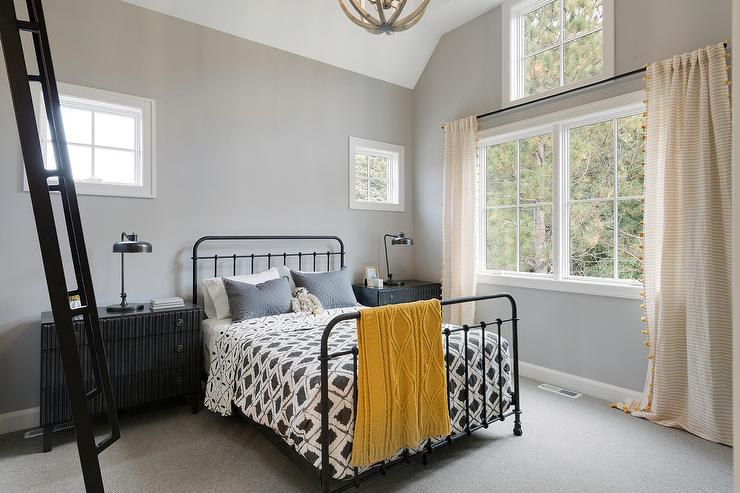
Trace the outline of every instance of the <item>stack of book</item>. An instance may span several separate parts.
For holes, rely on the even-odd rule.
[[[156,310],[171,309],[177,308],[184,307],[184,300],[179,297],[172,297],[168,298],[150,299],[149,305],[152,310]]]

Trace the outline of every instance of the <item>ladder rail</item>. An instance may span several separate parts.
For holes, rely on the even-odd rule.
[[[26,0],[30,20],[18,21],[13,0],[0,0],[0,42],[4,56],[21,146],[51,306],[53,312],[84,481],[86,490],[92,492],[104,491],[98,455],[120,437],[120,432],[97,310],[79,211],[66,142],[41,0]],[[28,82],[40,82],[54,145],[58,169],[50,174],[45,168],[31,90]],[[77,285],[73,291],[68,290],[60,244],[50,194],[51,190],[60,192]],[[90,353],[94,367],[95,387],[89,393],[85,388],[74,326],[74,316],[82,314]],[[101,392],[104,396],[111,433],[98,444],[96,440],[87,399]],[[32,33],[40,75],[28,75],[20,31]],[[69,302],[69,292],[79,294],[83,309],[71,309]],[[48,179],[56,176],[59,183],[50,185]]]
[[[48,41],[43,35],[43,12],[36,4],[35,0],[27,0],[27,7],[31,20],[25,26],[32,36],[39,75],[29,76],[29,81],[41,83],[42,89],[42,99],[49,128],[51,140],[55,143],[67,142],[59,106],[53,106],[52,101],[58,101],[58,93],[55,85],[50,82],[54,77],[53,68],[47,62],[44,49],[48,47]],[[68,149],[66,145],[54,145],[53,147],[57,169],[50,173],[48,169],[46,174],[57,178],[59,183],[51,185],[50,190],[60,192],[63,203],[64,216],[76,280],[82,306],[88,306],[89,298],[94,298],[84,284],[79,252],[76,247],[78,236],[70,213],[71,207],[69,196],[70,190],[76,197],[73,180],[68,181],[71,171]],[[90,352],[94,376],[97,389],[100,381],[99,363],[95,351]],[[89,340],[93,340],[86,321],[85,328]],[[19,28],[25,24],[19,21]]]
[[[58,92],[41,0],[27,0],[27,6],[31,20],[39,28],[32,35],[43,88],[45,108],[54,141],[59,144],[54,146],[58,165],[63,171],[63,180],[61,192],[66,225],[71,247],[78,292],[83,305],[89,307],[85,326],[87,333],[95,383],[94,388],[85,395],[89,399],[102,392],[106,403],[106,411],[108,420],[111,425],[111,433],[106,441],[112,437],[111,443],[120,437],[118,421],[106,358],[103,339],[99,327],[99,321],[91,271],[88,260],[79,208],[66,140]],[[101,445],[97,448],[102,451]]]

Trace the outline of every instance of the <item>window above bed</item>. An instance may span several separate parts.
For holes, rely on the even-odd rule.
[[[155,194],[154,145],[154,100],[67,84],[58,83],[59,96],[70,162],[77,192],[81,194],[153,198]],[[57,166],[52,138],[40,90],[35,95],[36,112],[45,168],[53,170]],[[24,190],[29,190],[24,175]]]
[[[504,5],[502,11],[503,28],[504,104],[522,101],[559,92],[589,83],[613,75],[613,25],[614,13],[613,0],[509,0]]]
[[[354,137],[349,137],[349,201],[351,209],[359,209],[383,211],[404,211],[403,185],[404,155],[405,150],[403,146],[368,140]]]

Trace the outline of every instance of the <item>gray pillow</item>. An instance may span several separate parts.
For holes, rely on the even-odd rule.
[[[288,278],[283,277],[254,285],[223,278],[224,286],[228,297],[233,323],[253,318],[290,313],[292,309],[292,295]]]
[[[309,293],[315,295],[321,303],[324,309],[344,308],[345,307],[358,306],[351,284],[351,275],[349,269],[343,268],[339,271],[321,272],[307,272],[291,271],[292,278],[298,288],[302,287],[307,289]]]

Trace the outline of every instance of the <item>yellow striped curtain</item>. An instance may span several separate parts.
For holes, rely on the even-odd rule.
[[[638,405],[627,406],[626,410],[662,425],[681,428],[706,439],[732,445],[732,410],[731,369],[732,365],[731,308],[731,118],[725,47],[719,44],[647,66],[647,131],[645,168],[644,256],[645,312],[649,365],[644,401]]]
[[[443,255],[442,291],[443,299],[470,296],[476,293],[476,254],[478,246],[478,205],[477,118],[472,116],[445,124],[444,131]],[[465,303],[446,307],[444,313],[445,321],[457,324],[472,324],[475,312],[475,303]]]

